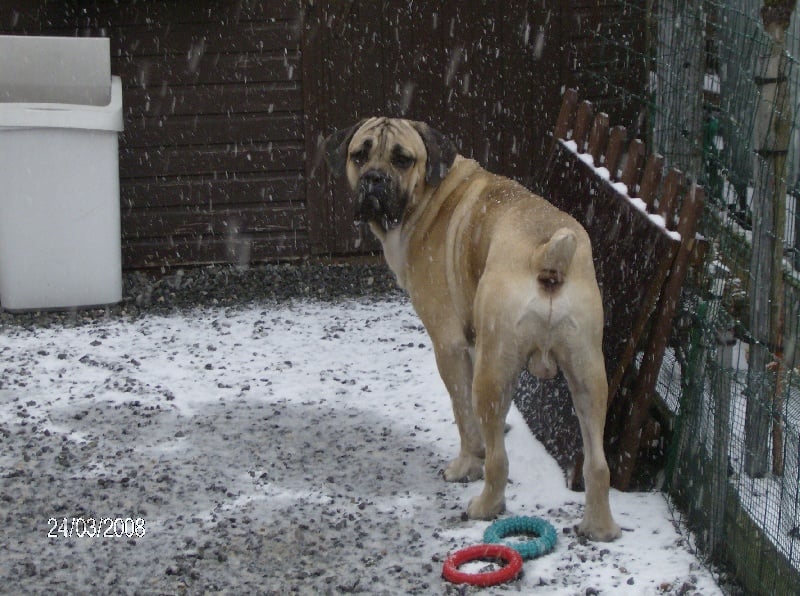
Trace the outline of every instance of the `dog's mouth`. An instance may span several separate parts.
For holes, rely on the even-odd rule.
[[[355,224],[361,224],[374,223],[379,225],[387,231],[399,225],[402,217],[402,209],[395,198],[398,194],[394,191],[391,179],[384,173],[375,170],[364,173],[360,179],[357,189],[357,196],[355,214]]]

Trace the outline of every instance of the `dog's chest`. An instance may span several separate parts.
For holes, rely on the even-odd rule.
[[[405,269],[406,265],[408,241],[403,235],[400,228],[396,228],[387,232],[382,240],[382,245],[385,259],[396,277],[398,285],[402,288],[406,289]]]

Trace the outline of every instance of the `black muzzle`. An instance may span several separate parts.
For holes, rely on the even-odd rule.
[[[379,170],[369,170],[362,175],[358,182],[355,216],[356,223],[367,223],[371,222],[380,223],[386,230],[394,218],[392,212],[392,182],[387,174]]]

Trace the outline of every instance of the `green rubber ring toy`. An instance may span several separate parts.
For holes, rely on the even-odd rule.
[[[496,521],[487,528],[484,534],[484,542],[488,544],[503,544],[517,551],[524,560],[534,559],[551,551],[555,546],[557,539],[557,534],[553,525],[541,518],[525,516],[517,516]],[[503,542],[503,538],[514,535],[536,535],[536,538],[523,542]]]

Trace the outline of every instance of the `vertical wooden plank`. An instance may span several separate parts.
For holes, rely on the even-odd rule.
[[[381,107],[381,115],[396,117],[401,117],[401,97],[404,85],[408,82],[405,69],[414,58],[408,51],[408,42],[414,35],[413,24],[408,22],[403,13],[407,8],[405,3],[400,0],[386,0],[383,4],[380,30],[384,45],[385,52],[383,64],[375,65],[375,70],[370,69],[370,74],[378,69],[383,70],[382,77],[376,80],[374,84],[382,86],[384,103]]]
[[[451,133],[448,127],[448,112],[450,108],[447,103],[444,79],[447,73],[447,66],[450,55],[443,43],[443,9],[437,6],[434,11],[423,5],[417,7],[418,31],[417,35],[425,38],[425,50],[424,75],[418,83],[427,88],[423,92],[415,101],[413,117],[425,121],[448,137]],[[430,107],[416,100],[424,100],[429,97]]]
[[[473,2],[474,10],[474,31],[470,46],[474,58],[473,67],[474,110],[473,117],[479,131],[475,134],[476,152],[475,157],[479,163],[491,171],[501,173],[503,168],[501,160],[504,149],[503,128],[502,124],[504,107],[504,84],[499,67],[503,50],[501,46],[500,24],[493,13],[499,3],[495,3],[493,8],[488,8],[485,3]]]
[[[668,228],[671,230],[675,219],[675,213],[678,203],[678,195],[683,185],[684,177],[682,172],[672,167],[667,174],[664,184],[664,188],[657,207],[657,214],[663,217]]]
[[[566,75],[567,65],[564,48],[567,42],[564,32],[562,14],[569,11],[568,5],[538,0],[529,0],[525,10],[529,15],[531,28],[527,31],[526,60],[519,68],[531,71],[530,87],[525,91],[530,107],[530,114],[523,126],[530,127],[529,145],[520,151],[532,156],[532,173],[538,184],[546,177],[546,169],[554,139],[550,136],[552,123],[556,121],[562,102],[563,89],[576,86],[570,83]],[[537,186],[541,192],[547,192],[543,186]]]
[[[350,71],[345,75],[352,78],[352,87],[353,122],[376,115],[385,115],[386,100],[384,90],[387,73],[383,66],[385,62],[389,40],[383,35],[384,15],[381,3],[369,2],[358,3],[357,24],[353,39],[347,45],[348,55],[339,57],[343,62],[333,63],[334,72],[343,70]],[[338,76],[334,76],[331,84],[336,85]]]
[[[656,154],[652,154],[648,159],[643,173],[639,196],[646,204],[648,212],[652,211],[657,191],[662,177],[664,161],[663,156]]]
[[[626,127],[619,125],[612,128],[605,161],[605,167],[609,170],[611,179],[616,181],[618,178],[619,165],[622,158],[625,143],[627,136],[627,132]]]
[[[676,226],[676,230],[681,236],[681,242],[687,245],[690,257],[696,243],[695,235],[705,202],[705,190],[701,187],[693,184],[691,189],[687,193],[681,206]]]
[[[436,10],[436,36],[442,52],[442,100],[446,108],[443,112],[443,131],[455,144],[463,156],[472,157],[476,155],[475,136],[482,133],[478,128],[473,115],[475,103],[474,99],[476,82],[473,73],[475,58],[472,46],[474,37],[473,30],[475,20],[473,3],[441,3]]]
[[[312,133],[320,140],[322,136],[351,125],[362,118],[385,112],[385,99],[383,83],[385,75],[382,68],[384,49],[377,40],[383,39],[379,31],[384,19],[374,3],[342,3],[330,1],[320,3],[318,7],[323,8],[323,27],[325,31],[325,44],[322,51],[324,86],[318,88],[320,94],[316,101],[326,104],[326,123],[321,132]],[[343,176],[329,177],[326,203],[321,210],[325,230],[318,229],[326,240],[321,254],[344,255],[375,250],[378,244],[370,234],[364,235],[364,243],[357,247],[358,234],[353,224],[354,208],[351,192]],[[314,215],[314,220],[320,222],[321,216]]]
[[[578,107],[573,137],[573,140],[576,142],[578,153],[584,153],[586,149],[586,143],[590,128],[593,114],[593,108],[591,102],[584,100]]]
[[[530,41],[531,15],[528,10],[528,0],[510,0],[504,3],[497,2],[489,3],[488,6],[498,27],[498,57],[502,57],[502,64],[499,74],[501,83],[502,103],[500,107],[500,133],[502,156],[500,161],[498,173],[515,179],[527,186],[531,186],[531,165],[530,152],[524,149],[530,145],[532,136],[529,124],[532,120],[533,111],[526,92],[534,85],[535,69],[527,67],[530,63],[527,43]]]
[[[575,89],[569,88],[564,94],[561,107],[556,124],[554,132],[554,140],[567,140],[570,132],[574,127],[575,116],[578,98],[578,94]]]
[[[45,25],[48,9],[47,3],[43,0],[36,0],[25,3],[15,3],[3,2],[0,6],[0,32],[14,34],[36,34],[41,33]]]
[[[323,61],[327,51],[327,28],[323,4],[308,4],[305,9],[302,32],[301,45],[303,57],[302,63],[303,75],[304,131],[306,155],[305,171],[306,185],[306,203],[308,212],[309,242],[312,254],[320,254],[326,251],[331,242],[331,228],[329,224],[333,219],[331,211],[331,190],[328,186],[327,169],[324,163],[321,142],[323,135],[332,131],[326,129],[328,120],[326,109],[328,102],[324,101],[327,76]]]
[[[628,187],[628,192],[629,196],[636,196],[638,181],[639,183],[641,169],[644,162],[645,152],[645,147],[643,142],[638,139],[634,139],[631,143],[628,149],[627,158],[620,180],[623,183]]]
[[[608,115],[602,112],[596,115],[589,138],[588,149],[589,154],[592,156],[595,166],[600,166],[607,146],[609,134],[609,124]]]
[[[360,118],[359,110],[364,110],[375,94],[375,88],[360,89],[362,78],[377,76],[376,82],[380,80],[379,75],[362,60],[357,50],[363,39],[362,23],[360,17],[362,6],[350,3],[339,3],[332,1],[327,3],[327,22],[329,22],[327,55],[325,55],[327,87],[322,90],[324,98],[329,102],[326,134],[349,126]],[[344,176],[331,176],[329,180],[330,192],[328,197],[330,218],[328,222],[326,254],[347,254],[354,251],[356,239],[353,223],[354,207],[350,190]]]
[[[442,128],[444,109],[441,86],[443,62],[441,44],[438,34],[439,26],[438,17],[434,18],[430,11],[417,4],[393,0],[386,3],[382,34],[388,54],[380,68],[385,71],[385,115],[422,120],[437,128]],[[382,3],[363,3],[378,5]]]

